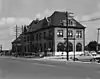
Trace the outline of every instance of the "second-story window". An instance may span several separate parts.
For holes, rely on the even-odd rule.
[[[46,37],[46,32],[44,32],[44,40]]]
[[[68,37],[73,37],[73,31],[72,30],[68,30]]]
[[[57,36],[59,37],[63,37],[63,30],[57,30]]]
[[[49,37],[52,37],[52,31],[50,29],[49,33]]]
[[[36,40],[38,40],[38,34],[36,34]]]
[[[26,36],[24,36],[24,42],[26,42]]]
[[[76,37],[78,38],[82,38],[82,31],[78,30],[77,32],[76,30]]]
[[[27,40],[29,43],[29,36],[27,36]]]
[[[31,34],[30,37],[30,41],[34,41],[34,34]]]

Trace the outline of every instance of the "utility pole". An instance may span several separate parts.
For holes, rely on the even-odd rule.
[[[66,37],[67,44],[66,53],[67,57],[66,55],[67,59],[67,62],[69,60],[69,56],[68,49],[68,14],[67,10],[65,14],[66,16],[66,35],[67,39]]]
[[[18,31],[18,26],[16,24],[16,42],[15,40],[16,48],[16,55],[17,53],[17,43]]]
[[[69,52],[68,48],[69,50],[68,39],[68,20],[69,14],[73,14],[74,13],[70,13],[66,11],[65,13],[66,17],[66,35],[67,39],[66,37],[67,45],[66,52],[67,62],[69,59]],[[70,15],[70,17],[71,17],[71,16]]]
[[[17,40],[18,36],[21,34],[20,30],[21,32],[21,28],[16,25],[14,28],[14,33],[15,39],[14,43],[15,41],[15,53],[17,54],[18,53]]]
[[[22,55],[24,55],[24,27],[22,25]]]
[[[99,36],[99,32],[100,28],[97,28],[98,32],[97,37],[97,50],[98,52],[98,48]]]
[[[18,36],[22,33],[22,29],[16,25],[14,28],[15,35],[14,35],[16,38],[16,40]]]

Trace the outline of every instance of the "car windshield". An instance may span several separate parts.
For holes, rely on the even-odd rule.
[[[84,56],[84,54],[80,54],[80,56]]]

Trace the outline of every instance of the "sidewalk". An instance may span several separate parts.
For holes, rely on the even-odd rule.
[[[100,63],[92,62],[86,62],[78,61],[74,61],[70,59],[69,58],[68,62],[66,58],[61,59],[63,58],[60,56],[53,56],[41,58],[27,58],[19,57],[7,56],[0,56],[0,58],[9,58],[13,60],[33,60],[46,61],[57,61],[71,63],[69,62],[82,63],[91,63],[100,64]]]
[[[46,60],[55,61],[67,61],[66,56],[61,57],[63,56],[52,56],[50,57],[46,57],[42,58],[42,60]],[[70,62],[74,60],[69,59],[68,61]]]
[[[65,56],[63,60],[61,56],[49,56],[41,58],[38,57],[34,58],[30,58],[20,57],[8,56],[0,56],[0,58],[9,58],[14,59],[27,60],[45,60],[58,61],[66,61],[66,60]],[[73,60],[68,60],[71,61]]]

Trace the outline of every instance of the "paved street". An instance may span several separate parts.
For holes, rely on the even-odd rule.
[[[73,62],[57,61],[41,60],[21,60],[17,59],[5,58],[0,58],[0,79],[100,79],[100,64],[90,63],[83,63]]]

